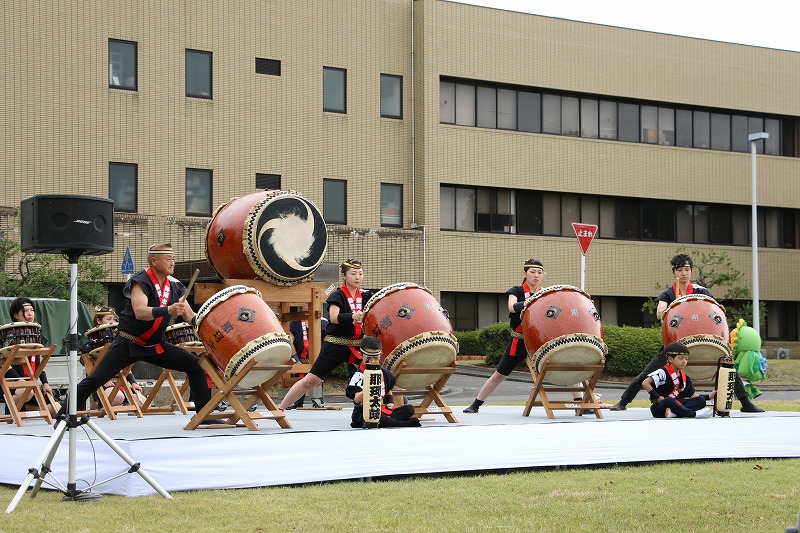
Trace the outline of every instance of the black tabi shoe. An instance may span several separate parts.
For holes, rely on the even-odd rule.
[[[748,413],[764,413],[765,411],[757,406],[751,402],[742,405],[739,412]]]
[[[627,409],[626,404],[621,401],[617,403],[610,407],[610,411],[624,411]]]
[[[478,413],[479,411],[479,407],[474,405],[470,405],[470,406],[464,409],[463,412],[466,413]]]

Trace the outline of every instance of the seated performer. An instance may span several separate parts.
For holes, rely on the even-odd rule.
[[[85,404],[89,395],[111,379],[122,369],[138,361],[144,361],[157,366],[187,373],[194,401],[194,407],[197,412],[210,400],[210,392],[207,384],[205,371],[200,366],[198,357],[182,348],[162,340],[171,316],[181,316],[188,323],[194,323],[195,313],[185,301],[180,300],[186,289],[180,281],[172,277],[175,265],[175,256],[171,244],[165,243],[151,246],[148,252],[148,268],[134,275],[123,288],[126,304],[119,317],[118,333],[107,352],[91,374],[82,380],[77,387],[77,404],[79,409]],[[205,421],[212,424],[217,421]],[[60,414],[65,414],[63,407]]]
[[[687,254],[678,254],[671,259],[672,272],[676,280],[673,285],[660,293],[656,313],[656,319],[660,321],[668,307],[677,297],[689,294],[700,294],[713,297],[707,289],[690,281],[693,265],[692,259]],[[662,367],[667,362],[663,347],[641,373],[632,380],[622,395],[620,401],[611,407],[611,411],[623,411],[641,389],[643,380],[653,371]],[[761,413],[765,411],[752,403],[741,379],[737,373],[734,385],[734,393],[741,403],[741,412],[750,413]]]
[[[338,366],[343,363],[348,363],[348,378],[357,370],[361,360],[361,354],[357,348],[363,335],[363,304],[367,302],[372,295],[370,291],[360,290],[364,275],[361,261],[350,259],[342,263],[340,269],[344,284],[327,298],[329,320],[324,341],[320,353],[308,374],[292,386],[277,407],[282,410],[286,409],[311,389],[322,384],[323,380]]]
[[[93,327],[110,324],[117,324],[118,320],[117,314],[113,308],[108,306],[97,306],[93,320]],[[113,398],[110,397],[116,382],[110,380],[103,385],[103,391],[109,399],[112,406],[118,406],[123,404],[126,400],[125,394],[121,388]],[[136,381],[132,371],[126,375],[126,379],[135,393],[142,393],[142,387]],[[90,341],[79,348],[82,353],[89,353],[97,347]],[[95,401],[100,401],[95,391],[93,397]],[[83,359],[78,360],[83,364]]]
[[[688,363],[689,357],[689,350],[682,342],[672,342],[664,349],[667,361],[665,366],[650,373],[642,383],[642,387],[649,393],[652,404],[650,408],[653,418],[709,418],[712,413],[710,409],[706,407],[706,402],[715,397],[717,391],[712,391],[710,395],[701,395],[696,392],[689,377],[684,373],[684,369]]]
[[[381,341],[376,337],[366,336],[361,340],[360,351],[364,355],[359,369],[353,374],[346,389],[346,395],[355,402],[350,424],[352,428],[360,428],[364,426],[363,407],[364,396],[363,389],[365,362],[379,361],[382,353]],[[387,369],[381,368],[383,377],[381,390],[382,402],[379,427],[418,427],[422,425],[418,418],[413,418],[414,412],[414,406],[407,404],[395,408],[391,391],[396,382],[395,376]]]
[[[19,297],[12,301],[9,308],[9,314],[13,322],[36,322],[36,316],[33,301],[26,297]],[[13,392],[14,400],[18,405],[21,398],[25,398],[21,411],[39,411],[40,408],[33,396],[34,392],[30,389],[17,388]],[[61,407],[60,403],[56,401],[51,402],[53,391],[47,379],[46,372],[42,371],[39,377],[41,384],[41,389],[45,396],[45,400],[50,414],[54,415]],[[21,365],[13,365],[8,371],[5,378],[20,379],[27,376],[26,368]],[[41,356],[31,357],[31,366],[34,371],[41,361]],[[50,342],[40,334],[39,344],[47,346]]]

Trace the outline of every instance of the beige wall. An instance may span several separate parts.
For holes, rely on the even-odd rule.
[[[580,257],[575,238],[439,233],[439,184],[448,183],[608,195],[749,204],[749,155],[439,125],[439,79],[442,75],[611,96],[799,116],[800,54],[622,29],[482,8],[437,0],[183,0],[88,0],[80,2],[6,0],[0,25],[4,36],[0,59],[9,75],[0,86],[0,177],[4,186],[4,228],[13,236],[19,199],[40,193],[108,195],[108,161],[139,164],[139,213],[116,218],[116,252],[105,256],[115,282],[126,245],[140,267],[147,245],[163,240],[176,243],[179,261],[203,259],[206,218],[184,216],[184,172],[187,167],[213,169],[213,205],[253,191],[256,173],[281,174],[282,188],[296,190],[322,207],[322,178],[348,179],[348,226],[330,226],[327,263],[358,256],[367,263],[367,284],[378,287],[401,281],[424,283],[434,291],[502,292],[520,280],[522,260],[533,255],[544,260],[551,283],[580,284]],[[667,261],[679,244],[597,240],[587,256],[587,291],[606,296],[651,296],[670,279]],[[800,208],[800,158],[760,156],[760,203],[774,207]],[[800,277],[786,275],[787,266],[798,264],[799,250],[762,250],[761,298],[800,301]],[[108,38],[137,41],[139,89],[135,92],[107,88]],[[184,49],[213,51],[213,101],[184,97]],[[348,114],[322,113],[322,66],[347,68]],[[404,230],[379,228],[380,182],[404,184]],[[403,121],[379,117],[379,74],[403,75]],[[281,60],[281,77],[255,74],[255,57]],[[750,273],[749,248],[728,247],[737,269]],[[412,4],[415,60],[412,77]]]

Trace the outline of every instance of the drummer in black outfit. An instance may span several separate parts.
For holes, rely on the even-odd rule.
[[[497,386],[504,381],[517,366],[526,360],[527,353],[522,334],[522,325],[521,314],[526,299],[541,289],[545,273],[543,265],[538,259],[527,259],[523,265],[524,277],[522,285],[512,287],[506,291],[508,298],[508,307],[512,336],[500,361],[495,372],[489,377],[480,390],[476,398],[470,406],[464,409],[464,413],[477,413],[480,407]]]
[[[678,297],[690,294],[700,294],[714,298],[709,291],[704,287],[691,282],[693,263],[691,257],[685,254],[677,254],[670,261],[675,281],[672,285],[660,293],[656,310],[656,317],[660,322],[668,306]],[[638,392],[642,390],[642,382],[652,373],[666,365],[667,361],[663,346],[661,349],[641,373],[632,380],[622,395],[620,401],[611,407],[611,411],[625,411],[629,402],[633,401]],[[741,403],[741,412],[750,413],[760,413],[765,411],[752,403],[741,379],[737,373],[734,385],[734,393]]]
[[[151,246],[148,252],[149,268],[134,275],[122,290],[127,302],[119,317],[118,332],[109,349],[92,373],[77,385],[77,401],[78,409],[82,408],[90,394],[106,383],[122,369],[138,361],[143,361],[165,368],[185,372],[189,381],[196,412],[200,410],[210,399],[210,392],[207,385],[205,372],[201,367],[197,356],[175,345],[163,341],[164,333],[169,324],[170,316],[182,316],[187,323],[194,323],[195,314],[188,303],[180,300],[186,289],[182,283],[171,275],[174,271],[175,257],[171,244],[166,243]],[[65,405],[60,414],[65,412]]]
[[[372,295],[370,291],[364,291],[360,289],[363,279],[363,269],[360,261],[349,259],[341,264],[341,273],[344,282],[342,286],[330,295],[327,301],[329,315],[325,338],[318,356],[309,373],[290,388],[278,406],[283,411],[314,387],[321,385],[324,379],[338,366],[343,363],[348,363],[348,379],[358,370],[362,357],[359,350],[360,340],[364,335],[362,320],[364,305]]]

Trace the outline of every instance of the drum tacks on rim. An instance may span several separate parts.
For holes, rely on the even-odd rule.
[[[14,346],[19,345],[23,348],[39,348],[43,346],[41,343],[41,324],[33,322],[14,322],[0,326],[0,352],[4,353],[12,350]]]
[[[432,295],[431,291],[414,283],[398,283],[386,287],[374,294],[364,307],[364,334],[377,336],[381,341],[383,352],[382,365],[393,373],[403,364],[407,369],[450,367],[456,359],[459,347],[450,322],[441,306]],[[437,374],[400,374],[397,378],[397,388],[414,389],[428,386],[439,380],[441,376]]]
[[[523,335],[529,359],[535,371],[539,374],[544,368],[544,363],[548,361],[552,364],[591,365],[603,364],[608,351],[603,338],[602,322],[589,295],[580,289],[567,285],[557,285],[542,289],[529,297],[525,302],[522,315]],[[572,385],[592,378],[594,371],[569,371],[548,371],[545,380],[555,385]]]
[[[313,203],[294,191],[269,190],[255,193],[232,199],[215,210],[206,234],[206,255],[210,264],[222,279],[259,279],[279,285],[291,285],[310,280],[324,258],[327,245],[327,230],[322,215]]]
[[[272,366],[288,364],[291,354],[291,343],[272,309],[264,302],[259,291],[254,288],[241,285],[234,285],[216,293],[197,312],[196,331],[208,354],[227,379],[238,373],[252,358],[257,360],[256,366],[238,384],[238,388],[248,388],[263,384],[275,375],[276,370],[260,370],[258,366]]]

